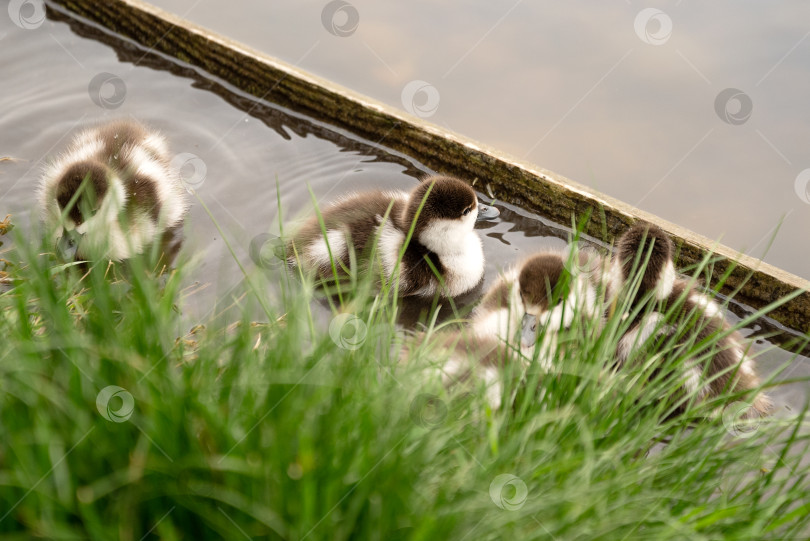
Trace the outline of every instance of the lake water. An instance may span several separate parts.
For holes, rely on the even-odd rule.
[[[586,1],[582,2],[457,0],[397,2],[351,0],[342,7],[326,0],[245,0],[227,3],[216,0],[150,0],[154,5],[395,107],[414,111],[435,123],[553,171],[759,258],[801,276],[810,280],[810,260],[805,249],[810,223],[810,107],[806,98],[810,80],[810,2],[787,0],[774,6],[766,2],[690,2]],[[782,223],[772,245],[769,240]]]
[[[41,171],[48,158],[63,149],[74,132],[84,126],[129,114],[162,131],[170,140],[173,153],[189,155],[196,198],[188,219],[186,247],[199,258],[193,278],[198,284],[187,315],[189,325],[207,322],[218,309],[233,302],[230,296],[243,277],[225,242],[230,244],[241,264],[254,269],[250,256],[251,240],[264,233],[278,233],[277,182],[285,219],[306,214],[311,207],[310,188],[321,205],[346,192],[368,188],[409,189],[419,176],[430,171],[416,161],[334,128],[269,103],[259,102],[195,70],[164,59],[84,25],[47,20],[35,29],[21,29],[0,13],[0,45],[10,53],[0,60],[0,156],[13,159],[0,161],[0,218],[10,212],[16,225],[24,232],[36,218],[35,191]],[[487,281],[491,281],[502,267],[531,251],[563,246],[568,229],[509,206],[502,206],[499,220],[480,226],[487,260]],[[780,408],[800,409],[806,394],[806,384],[793,384],[780,388],[775,397]],[[761,356],[761,365],[765,373],[792,359],[785,350],[772,349]],[[808,360],[800,357],[782,377],[810,377]],[[749,334],[762,330],[757,326],[745,331]],[[114,84],[101,85],[103,79]]]

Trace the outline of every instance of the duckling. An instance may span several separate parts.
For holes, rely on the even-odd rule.
[[[517,381],[524,378],[526,366],[526,360],[519,351],[506,342],[495,337],[478,335],[468,327],[444,328],[433,333],[423,332],[413,333],[403,344],[400,353],[400,363],[411,363],[417,355],[430,359],[432,367],[431,374],[435,374],[434,370],[438,370],[442,384],[449,391],[480,385],[484,388],[484,399],[493,411],[500,409],[503,404],[506,378],[510,377]]]
[[[597,313],[597,287],[594,282],[602,273],[602,258],[593,250],[577,250],[572,244],[566,252],[543,252],[534,255],[503,273],[489,289],[472,314],[469,328],[438,332],[433,339],[436,346],[448,356],[442,367],[442,381],[446,387],[467,383],[471,380],[483,382],[487,402],[493,410],[499,409],[504,401],[505,382],[503,377],[523,378],[531,362],[537,362],[541,368],[549,369],[558,354],[557,336],[575,321],[585,317],[594,317]],[[542,340],[537,341],[538,325],[545,329]]]
[[[694,282],[678,277],[674,266],[672,241],[664,231],[651,224],[640,223],[635,225],[619,239],[610,275],[610,287],[614,296],[614,303],[622,302],[622,319],[634,317],[618,341],[617,362],[620,367],[656,354],[656,347],[669,342],[681,347],[691,347],[690,356],[695,359],[686,362],[682,395],[695,396],[697,402],[718,396],[724,392],[743,392],[755,389],[761,384],[742,334],[731,328],[717,303],[698,290]],[[770,399],[760,391],[752,398],[751,406],[743,416],[749,418],[766,415],[772,407]]]
[[[410,193],[371,191],[351,195],[335,203],[322,213],[325,237],[318,219],[314,217],[304,224],[287,246],[288,264],[293,267],[297,266],[326,280],[334,278],[334,271],[343,276],[349,271],[356,253],[362,270],[369,273],[372,263],[378,263],[387,279],[398,281],[399,295],[406,296],[431,297],[439,293],[446,297],[456,297],[471,290],[481,283],[484,272],[484,257],[481,240],[474,230],[475,221],[495,218],[499,213],[495,208],[477,204],[477,196],[471,187],[459,179],[447,176],[432,176],[423,180]],[[400,259],[400,254],[413,224],[413,234]],[[441,280],[434,272],[431,266],[437,270]]]
[[[472,314],[472,328],[478,336],[492,336],[509,341],[520,331],[522,348],[534,348],[538,323],[550,333],[558,332],[570,326],[577,315],[594,316],[597,305],[597,292],[604,273],[602,258],[595,250],[580,250],[572,243],[565,252],[544,252],[535,254],[503,274],[488,291]]]
[[[122,119],[83,131],[76,136],[67,150],[47,167],[42,177],[38,198],[46,233],[68,259],[107,259],[120,262],[142,252],[159,239],[164,242],[164,255],[170,256],[166,247],[178,236],[187,208],[179,173],[170,164],[170,156],[165,138],[133,120]]]
[[[639,282],[632,299],[627,299],[628,305],[636,305],[649,295],[658,300],[662,300],[670,296],[677,275],[674,264],[674,249],[671,239],[662,229],[651,224],[639,223],[630,228],[618,239],[608,279],[608,294],[613,301],[633,275]]]

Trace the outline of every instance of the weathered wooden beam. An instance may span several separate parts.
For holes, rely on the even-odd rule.
[[[678,263],[682,266],[696,264],[709,253],[718,256],[712,272],[715,282],[732,268],[722,288],[724,294],[737,290],[735,300],[758,309],[798,289],[804,292],[769,314],[771,318],[804,334],[810,330],[810,282],[763,262],[739,253],[683,228],[551,172],[513,158],[487,146],[412,116],[209,31],[139,0],[49,0],[48,7],[62,12],[66,9],[146,47],[198,67],[256,97],[276,103],[348,130],[362,137],[413,157],[430,168],[488,186],[497,198],[563,224],[591,213],[584,232],[608,243],[638,219],[654,222],[670,234],[678,247]]]

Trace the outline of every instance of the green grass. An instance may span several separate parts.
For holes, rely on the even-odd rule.
[[[75,267],[59,268],[53,259],[19,241],[10,273],[14,287],[0,296],[0,533],[3,539],[340,539],[783,539],[809,535],[808,466],[800,461],[808,445],[806,410],[789,419],[765,420],[746,433],[718,418],[696,421],[697,414],[666,419],[677,384],[665,379],[647,385],[639,372],[613,374],[606,370],[619,330],[600,333],[584,324],[563,339],[575,344],[549,374],[530,367],[522,383],[510,377],[508,407],[490,412],[480,384],[443,389],[435,367],[442,359],[427,340],[407,363],[401,363],[389,289],[374,297],[342,290],[360,324],[328,327],[313,316],[313,285],[280,273],[250,272],[238,305],[241,322],[213,319],[192,332],[181,326],[183,277],[190,268],[182,261],[170,275],[154,278],[139,259],[124,268],[92,267],[85,276]],[[125,389],[99,409],[97,399],[108,385]],[[132,397],[132,411],[121,411],[127,393]],[[369,286],[360,279],[350,286],[363,291]],[[256,312],[263,313],[261,324],[250,324]]]

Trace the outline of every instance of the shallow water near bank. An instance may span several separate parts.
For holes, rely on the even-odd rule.
[[[12,158],[0,162],[0,214],[11,213],[15,224],[24,232],[36,220],[35,191],[42,167],[69,142],[71,135],[84,126],[130,115],[165,133],[175,154],[185,156],[192,208],[187,221],[185,251],[194,264],[183,313],[185,328],[209,321],[235,302],[234,293],[244,284],[240,264],[249,271],[257,269],[250,253],[251,242],[262,234],[279,234],[279,214],[284,222],[307,214],[312,208],[311,192],[321,206],[347,192],[372,188],[409,190],[421,175],[432,172],[410,158],[275,105],[258,101],[194,69],[161,57],[85,24],[48,19],[38,29],[23,30],[0,16],[2,45],[16,54],[4,57],[0,97],[3,130],[0,134],[0,157]],[[487,258],[486,284],[493,280],[501,269],[535,250],[564,247],[570,229],[508,205],[496,204],[502,212],[498,220],[478,225]],[[791,384],[772,393],[780,410],[800,410],[807,396],[807,384]],[[772,347],[759,358],[763,372],[767,374],[792,359],[791,353]],[[799,357],[779,378],[810,377],[807,358]],[[760,332],[762,326],[753,326],[746,334]],[[328,312],[320,310],[320,319],[328,321]],[[741,306],[733,321],[746,311]],[[758,346],[769,347],[762,339]]]

